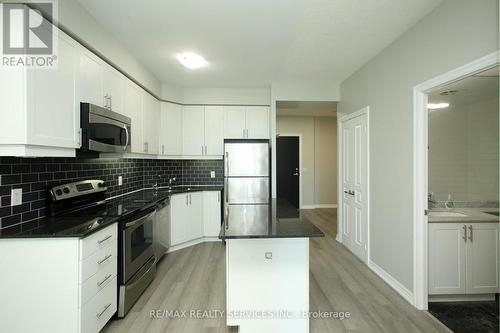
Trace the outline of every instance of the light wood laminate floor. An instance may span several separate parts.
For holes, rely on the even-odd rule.
[[[409,304],[344,247],[335,241],[336,229],[336,209],[303,210],[305,215],[326,234],[325,238],[312,239],[310,243],[310,310],[333,311],[350,311],[350,319],[310,319],[310,332],[423,332],[451,332],[426,312],[417,310]],[[106,333],[133,333],[146,332],[195,333],[238,332],[236,327],[226,327],[224,317],[200,319],[189,319],[189,310],[225,310],[225,251],[222,242],[200,244],[169,254],[159,263],[157,277],[124,319],[112,321],[102,330]],[[188,318],[162,319],[151,319],[150,314],[151,310],[187,310]]]

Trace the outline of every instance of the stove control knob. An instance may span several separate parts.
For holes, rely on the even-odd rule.
[[[56,191],[56,195],[59,196],[61,196],[63,193],[61,189],[57,189]]]
[[[63,190],[64,193],[66,194],[70,193],[70,189],[67,187],[66,186]]]
[[[98,186],[99,188],[103,188],[107,185],[103,182],[99,183],[98,182]]]

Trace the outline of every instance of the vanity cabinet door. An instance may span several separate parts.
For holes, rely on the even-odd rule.
[[[464,239],[464,223],[429,223],[429,295],[450,294],[466,294],[466,243]]]
[[[499,289],[498,280],[499,247],[498,246],[498,224],[494,223],[475,223],[467,225],[468,233],[466,256],[466,262],[467,266],[466,275],[466,290],[467,294],[479,294],[498,293]]]

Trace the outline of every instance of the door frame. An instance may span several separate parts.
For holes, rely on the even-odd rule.
[[[286,132],[288,133],[279,133],[278,132],[276,140],[278,137],[298,137],[299,139],[299,209],[303,209],[303,200],[302,173],[303,169],[302,140],[302,134],[300,133],[290,133]],[[276,185],[277,183],[278,173],[277,175],[276,173]],[[276,141],[276,150],[277,148],[277,139]],[[276,188],[276,197],[277,195],[277,186]]]
[[[428,220],[425,213],[428,208],[427,196],[428,190],[428,111],[427,113],[428,92],[437,87],[457,81],[481,71],[494,67],[499,64],[499,51],[492,53],[419,84],[413,88],[413,168],[413,279],[413,283],[414,305],[421,310],[428,310]]]
[[[343,242],[342,233],[343,232],[342,228],[343,220],[342,216],[343,202],[343,190],[342,186],[343,178],[343,134],[342,136],[344,122],[366,114],[367,138],[367,145],[366,149],[367,167],[366,179],[367,187],[366,193],[367,239],[367,256],[365,264],[369,264],[371,260],[370,249],[370,107],[366,105],[365,107],[352,113],[342,115],[340,118],[337,118],[337,129],[338,127],[337,135],[338,147],[337,151],[338,187],[338,193],[337,194],[338,198],[337,221],[337,233],[336,240],[341,243]]]

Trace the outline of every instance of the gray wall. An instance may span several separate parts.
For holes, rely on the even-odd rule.
[[[341,101],[338,108],[341,113],[350,113],[370,105],[370,150],[371,183],[370,240],[371,260],[409,289],[413,290],[413,183],[413,101],[412,90],[415,85],[495,51],[498,49],[498,0],[447,0],[393,43],[341,84]]]

